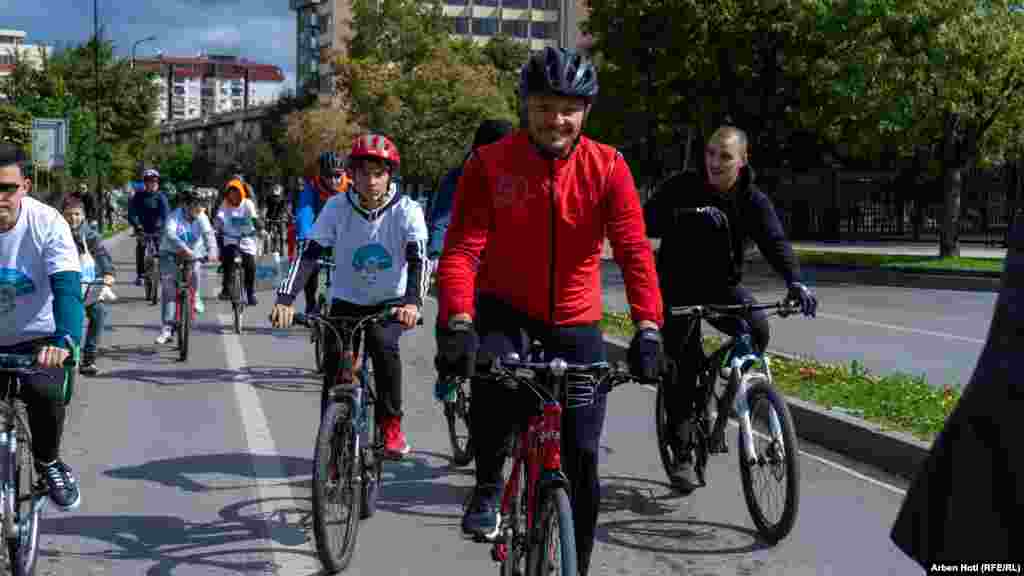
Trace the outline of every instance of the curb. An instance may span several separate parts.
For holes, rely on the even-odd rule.
[[[849,283],[865,285],[979,292],[998,292],[1001,285],[1001,273],[997,275],[989,273],[979,274],[959,274],[950,272],[934,273],[920,273],[889,269],[837,266],[800,266],[804,279],[808,284],[825,284]],[[757,275],[774,275],[774,272],[766,262],[758,260],[747,260],[746,272]]]
[[[889,431],[859,418],[835,412],[793,397],[784,395],[794,421],[798,437],[802,440],[812,443],[911,481],[919,472],[929,452],[930,445],[904,433]],[[604,336],[609,360],[613,362],[626,359],[627,343],[612,336]],[[798,357],[769,350],[771,355],[792,359]]]

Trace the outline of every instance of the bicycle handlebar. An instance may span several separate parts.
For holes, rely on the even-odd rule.
[[[38,349],[30,353],[0,353],[0,372],[12,374],[26,375],[45,374],[39,367],[37,363]],[[76,362],[75,354],[69,351],[69,356],[63,361],[63,368],[66,370],[73,370]],[[64,341],[73,343],[69,337],[65,336]],[[53,344],[41,344],[39,348]]]
[[[520,384],[525,384],[536,393],[550,400],[555,400],[555,390],[537,378],[537,373],[551,375],[557,377],[567,377],[562,393],[570,401],[570,389],[588,388],[587,392],[574,394],[577,399],[599,391],[607,392],[621,385],[636,381],[624,362],[619,361],[614,366],[605,361],[590,363],[569,363],[559,358],[555,358],[548,362],[532,362],[519,360],[517,355],[511,354],[503,358],[495,358],[485,375],[504,379],[508,387],[515,389]],[[583,383],[567,378],[574,375],[595,377],[593,383]],[[532,372],[532,374],[521,374],[524,370]]]
[[[775,310],[781,318],[800,313],[801,309],[799,303],[789,300],[782,300],[772,303],[749,303],[730,305],[700,305],[671,307],[670,316],[696,316],[703,319],[712,319],[724,316],[743,318],[755,311],[770,310]]]

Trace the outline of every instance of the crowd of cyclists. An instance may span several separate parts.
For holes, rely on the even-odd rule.
[[[317,175],[305,178],[291,194],[275,184],[259,204],[242,174],[233,175],[212,207],[194,188],[179,192],[173,211],[155,169],[143,172],[144,188],[131,198],[127,218],[137,237],[158,237],[161,330],[155,344],[165,345],[174,337],[174,282],[177,257],[194,258],[198,280],[202,261],[223,263],[220,299],[226,301],[234,274],[243,273],[247,304],[256,306],[255,269],[261,235],[270,226],[287,238],[291,263],[276,292],[270,320],[276,329],[292,326],[297,295],[304,293],[305,312],[315,312],[321,256],[332,253],[335,264],[329,299],[331,315],[367,314],[392,308],[399,322],[375,326],[366,336],[375,371],[385,452],[397,460],[411,449],[403,429],[401,335],[416,326],[432,279],[436,275],[439,307],[435,331],[438,372],[471,378],[471,424],[476,456],[475,487],[461,523],[466,537],[491,540],[498,532],[501,477],[507,441],[522,420],[504,390],[477,376],[477,368],[510,351],[524,356],[531,340],[540,340],[547,356],[581,363],[605,360],[600,273],[606,237],[623,274],[635,333],[628,350],[629,369],[639,381],[664,380],[672,395],[670,415],[680,466],[669,475],[680,492],[696,487],[688,443],[688,392],[695,384],[695,339],[666,319],[666,307],[687,304],[729,304],[754,300],[742,283],[743,250],[752,239],[788,286],[788,297],[813,317],[818,299],[801,281],[801,272],[770,200],[758,189],[743,130],[723,125],[706,142],[703,173],[685,173],[666,180],[643,206],[628,164],[616,149],[583,136],[583,127],[599,90],[596,67],[572,50],[547,48],[532,55],[522,69],[519,87],[521,127],[497,119],[482,122],[464,162],[446,175],[432,201],[429,221],[419,203],[400,192],[397,179],[402,164],[398,148],[387,136],[371,132],[356,137],[349,150],[324,152]],[[71,195],[58,210],[31,198],[20,150],[0,142],[0,314],[8,317],[0,330],[0,352],[37,348],[39,366],[59,373],[64,360],[82,340],[81,374],[98,375],[97,355],[112,294],[87,299],[82,288],[111,287],[117,275],[109,254],[86,219],[83,201]],[[603,396],[591,405],[564,411],[562,465],[569,481],[580,575],[588,574],[600,501],[598,447],[607,407]],[[81,500],[72,470],[58,457],[65,407],[30,397],[27,402],[36,464],[54,502],[68,510]],[[769,327],[765,318],[753,317],[751,323],[715,326],[727,334],[750,331],[759,351],[768,345]],[[136,286],[142,286],[147,252],[142,241],[136,248]],[[337,354],[328,338],[323,406]],[[655,258],[649,239],[663,239]],[[242,270],[235,270],[235,254],[241,254]],[[197,314],[203,312],[202,297],[195,298]]]

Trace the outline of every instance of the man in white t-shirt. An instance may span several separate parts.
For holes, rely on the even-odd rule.
[[[244,275],[244,286],[249,306],[256,306],[258,302],[255,297],[255,261],[258,246],[256,235],[261,226],[255,204],[247,195],[244,185],[237,180],[233,180],[229,183],[225,199],[216,216],[217,226],[223,236],[223,285],[219,299],[225,301],[231,300],[230,288],[236,272],[234,261],[236,254],[241,253]]]
[[[192,276],[195,288],[195,311],[201,314],[203,310],[200,285],[201,275],[200,259],[204,258],[211,262],[217,259],[217,246],[212,225],[206,215],[201,203],[201,197],[195,190],[189,189],[179,194],[179,207],[170,213],[164,226],[161,238],[159,262],[161,283],[161,314],[162,330],[155,343],[162,346],[173,338],[176,327],[176,283],[177,257],[193,259]]]
[[[427,232],[422,207],[409,197],[398,194],[392,183],[400,164],[399,152],[391,141],[382,135],[366,134],[355,139],[349,158],[354,177],[354,189],[329,198],[315,222],[301,257],[296,260],[280,287],[271,320],[274,327],[285,328],[291,325],[294,314],[293,301],[316,268],[316,262],[324,248],[333,248],[335,267],[332,287],[330,316],[363,316],[394,308],[397,322],[377,324],[368,330],[366,343],[373,362],[377,397],[376,414],[383,433],[385,455],[399,459],[410,451],[402,429],[401,370],[399,340],[403,330],[416,326],[427,286],[427,276],[425,268]],[[339,353],[334,337],[325,341],[325,377],[320,412],[326,407],[328,390],[335,384],[330,380],[337,371]]]
[[[36,471],[46,482],[50,498],[59,507],[66,510],[76,508],[80,502],[80,492],[71,468],[59,458],[59,449],[66,413],[65,403],[48,399],[35,391],[48,387],[50,381],[65,382],[64,363],[73,348],[80,344],[84,317],[81,295],[81,274],[79,256],[69,225],[56,209],[27,196],[29,181],[23,174],[24,154],[13,144],[0,141],[0,354],[35,354],[41,374],[22,377],[22,395],[26,405]]]

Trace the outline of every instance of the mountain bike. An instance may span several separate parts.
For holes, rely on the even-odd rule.
[[[191,325],[195,318],[196,292],[194,281],[193,267],[195,259],[176,256],[177,272],[175,282],[175,320],[179,354],[179,361],[184,362],[188,359]],[[204,257],[201,261],[205,261]]]
[[[244,269],[241,249],[237,248],[235,252],[233,260],[234,266],[234,274],[229,292],[233,315],[233,330],[235,334],[241,335],[244,319],[244,314],[247,304],[247,300],[244,293],[244,284],[243,279]],[[256,234],[243,234],[240,236],[224,234],[225,241],[230,238],[239,240],[239,246],[242,239],[247,238],[254,237]]]
[[[606,394],[614,387],[634,380],[622,362],[613,367],[607,362],[571,364],[557,358],[547,362],[521,361],[515,353],[494,360],[489,371],[476,376],[493,380],[493,384],[519,391],[533,400],[533,409],[514,445],[512,467],[502,492],[501,505],[502,525],[492,548],[492,559],[501,563],[501,575],[546,575],[556,573],[572,576],[578,574],[573,518],[568,492],[568,481],[561,469],[561,418],[563,409],[591,405],[598,394]],[[540,359],[539,349],[530,354]]]
[[[35,470],[31,448],[31,438],[23,401],[23,377],[44,374],[36,365],[36,353],[0,353],[0,467],[0,525],[4,540],[3,551],[11,574],[15,576],[30,576],[34,574],[38,551],[40,515],[49,498],[44,478],[34,478]],[[43,390],[34,391],[48,399],[66,403],[70,400],[79,359],[79,349],[72,344],[72,354],[64,362],[64,379],[48,378]]]
[[[396,321],[394,308],[363,316],[326,316],[318,314],[295,314],[294,323],[309,327],[318,326],[323,334],[328,334],[335,339],[340,354],[337,373],[325,377],[336,383],[329,388],[328,403],[322,415],[315,445],[313,475],[313,528],[318,556],[327,571],[333,573],[344,570],[352,560],[360,520],[369,518],[375,514],[384,456],[383,436],[376,413],[376,397],[372,364],[367,347],[360,348],[366,330],[376,324]]]
[[[690,333],[692,338],[701,320],[736,318],[743,320],[744,327],[740,334],[729,339],[710,355],[702,354],[694,400],[690,444],[694,451],[694,468],[701,486],[707,485],[706,468],[709,455],[728,452],[724,436],[730,415],[739,421],[738,446],[741,482],[748,509],[759,533],[767,542],[776,543],[787,536],[795,523],[799,500],[799,459],[795,428],[787,403],[774,386],[768,356],[755,352],[751,342],[749,319],[753,311],[771,310],[781,318],[800,312],[799,304],[784,301],[770,304],[709,305],[672,307],[671,316],[685,316],[691,320]],[[660,457],[666,472],[675,468],[680,456],[672,451],[663,383],[657,389],[655,404],[656,431]],[[783,509],[776,519],[769,518],[755,494],[755,474],[766,473],[765,483],[773,481],[783,484]],[[756,418],[762,406],[764,420],[753,423],[752,415]],[[755,446],[755,439],[765,443],[760,449]]]
[[[318,280],[319,284],[315,309],[320,316],[327,316],[329,312],[329,303],[331,284],[335,264],[330,256],[323,256],[317,260],[318,267]],[[323,333],[318,323],[311,325],[310,338],[314,346],[314,360],[317,373],[322,373],[324,369],[324,352]]]
[[[143,270],[143,279],[145,290],[145,300],[152,305],[157,305],[159,281],[158,258],[160,235],[159,233],[150,234],[146,233],[140,236],[136,235],[137,242],[143,243],[145,252]]]

